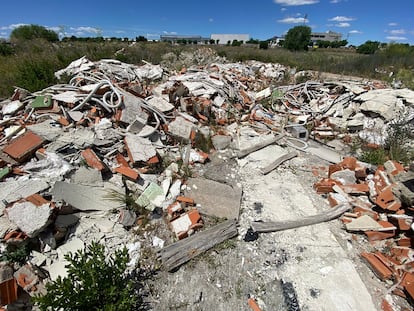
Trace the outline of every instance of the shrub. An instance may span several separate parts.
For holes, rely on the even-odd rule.
[[[55,42],[59,40],[58,35],[57,33],[42,26],[38,25],[32,25],[34,24],[30,25],[24,25],[16,28],[11,32],[10,36],[11,40],[28,40],[39,39],[41,38],[51,42]]]
[[[125,271],[129,258],[128,253],[126,248],[116,251],[114,256],[106,256],[103,244],[93,242],[86,250],[77,252],[74,254],[70,253],[64,256],[68,262],[68,277],[63,278],[59,277],[56,281],[46,284],[47,294],[33,298],[35,302],[40,308],[40,310],[65,310],[69,311],[82,310],[116,310],[123,311],[130,310],[135,306],[137,298],[134,294],[133,282],[127,278]]]

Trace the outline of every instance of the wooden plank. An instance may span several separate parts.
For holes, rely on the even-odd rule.
[[[191,236],[165,247],[160,250],[158,254],[162,261],[164,267],[169,271],[171,271],[193,258],[218,244],[236,236],[238,234],[237,227],[237,220],[228,220],[204,231],[198,232]]]
[[[266,175],[267,174],[271,172],[271,171],[275,169],[281,164],[286,161],[291,159],[299,155],[300,154],[296,151],[292,151],[292,152],[286,154],[282,156],[281,156],[271,163],[265,167],[261,169],[262,174]]]
[[[275,222],[253,222],[252,225],[253,230],[260,233],[281,231],[320,223],[329,221],[337,218],[350,209],[352,205],[343,203],[339,204],[326,212],[310,216],[304,217],[300,219],[296,220],[290,220]]]
[[[283,133],[277,136],[273,136],[266,139],[262,141],[255,145],[245,149],[241,150],[237,153],[237,157],[240,158],[241,158],[248,155],[249,154],[259,150],[265,147],[275,143],[284,137],[287,134]]]

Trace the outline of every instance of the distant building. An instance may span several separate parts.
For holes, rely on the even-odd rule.
[[[197,44],[204,44],[205,42],[209,42],[210,38],[205,38],[201,36],[195,35],[161,35],[160,37],[160,41],[165,42],[179,43],[184,41],[189,42],[197,42]]]
[[[241,41],[244,43],[245,43],[250,40],[250,35],[248,34],[211,34],[211,39],[215,41],[215,43],[222,44],[227,44],[228,42],[232,43],[234,40]]]
[[[311,40],[314,44],[315,43],[318,41],[327,41],[331,42],[336,41],[341,41],[342,37],[342,34],[340,33],[329,31],[325,32],[312,32],[311,35]]]

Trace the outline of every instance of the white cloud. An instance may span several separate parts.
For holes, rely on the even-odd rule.
[[[349,34],[361,34],[364,32],[357,30],[353,30],[349,31]]]
[[[388,31],[391,35],[399,35],[406,34],[406,30],[402,29],[396,29]]]
[[[279,23],[291,24],[308,23],[308,19],[300,17],[288,17],[281,20],[278,20]]]
[[[19,24],[13,24],[6,26],[4,26],[0,27],[0,30],[12,30],[19,27],[28,25],[30,24],[21,23],[17,23]]]
[[[53,27],[45,27],[49,30],[51,30],[55,32],[60,32],[62,30],[61,27],[55,27],[57,26]]]
[[[275,3],[287,6],[294,6],[305,5],[314,4],[319,2],[319,0],[274,0]]]
[[[173,32],[163,31],[163,34],[166,35],[177,35],[177,32]]]
[[[352,21],[356,19],[355,18],[343,16],[336,16],[336,17],[329,19],[329,21],[344,22]]]
[[[342,22],[334,25],[337,27],[344,28],[352,26],[349,24],[351,23],[344,22]]]
[[[86,26],[82,26],[80,27],[70,27],[70,30],[72,30],[76,32],[76,34],[81,35],[83,35],[85,33],[89,33],[100,34],[101,32],[102,31],[98,28]]]
[[[406,37],[398,36],[387,36],[386,39],[393,41],[406,41],[407,39]]]
[[[287,10],[287,8],[283,7],[281,8],[281,12],[283,12]]]
[[[213,22],[215,20],[213,18],[209,18],[208,20],[209,22]]]
[[[398,24],[394,22],[391,22],[387,25],[393,27],[398,26]]]
[[[340,0],[331,0],[330,3],[337,4],[335,3],[339,3],[342,1]]]

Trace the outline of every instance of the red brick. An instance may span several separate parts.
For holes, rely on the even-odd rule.
[[[394,185],[389,185],[381,190],[378,195],[376,199],[376,204],[382,208],[387,210],[396,211],[400,209],[401,207],[401,203],[394,195],[392,191],[392,186]]]
[[[117,163],[123,166],[127,166],[128,167],[129,165],[126,159],[125,158],[122,154],[118,153],[116,156],[116,159]]]
[[[7,154],[11,156],[14,159],[19,162],[23,162],[25,160],[39,148],[44,142],[44,139],[30,131],[27,132],[16,138],[11,141],[3,150]]]
[[[333,186],[338,185],[343,185],[338,181],[336,181],[332,179],[326,178],[325,178],[314,184],[314,188],[317,192],[319,194],[325,194],[331,192],[333,192]]]
[[[1,283],[0,286],[0,305],[7,305],[12,303],[17,300],[18,296],[18,287],[15,279],[13,278],[8,280]]]
[[[25,198],[25,202],[26,201],[30,202],[37,206],[40,206],[44,204],[50,203],[51,202],[47,200],[40,195],[38,194],[34,194]]]
[[[194,204],[194,200],[191,198],[182,196],[178,196],[176,200],[179,202],[182,202],[186,204],[187,205],[193,206]]]
[[[342,185],[340,187],[345,192],[351,194],[364,194],[369,192],[369,188],[368,184],[364,183],[359,183],[361,184]]]
[[[395,230],[392,229],[388,231],[367,231],[363,232],[367,235],[369,241],[375,241],[382,240],[394,237],[396,233]],[[387,228],[394,227],[394,225],[389,222],[385,221],[378,221],[378,222],[382,227]]]
[[[115,167],[115,172],[119,173],[133,180],[137,180],[139,177],[139,173],[135,170],[131,168],[128,166],[120,166],[116,168]]]
[[[380,253],[362,253],[361,255],[369,264],[373,270],[376,275],[383,280],[391,279],[393,275],[393,271],[386,265],[383,259],[380,255]]]
[[[101,171],[105,168],[102,162],[101,161],[92,149],[89,148],[84,150],[81,153],[82,157],[84,158],[86,162],[89,166]]]

